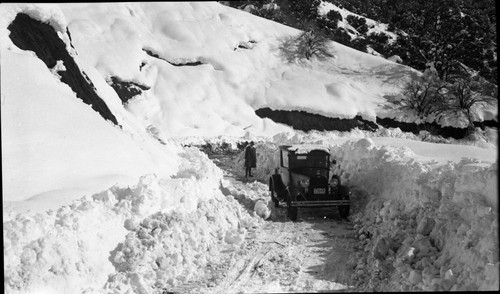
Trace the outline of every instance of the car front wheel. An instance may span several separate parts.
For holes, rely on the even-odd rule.
[[[349,215],[350,209],[350,205],[339,205],[338,208],[339,214],[342,219],[347,219]],[[345,186],[341,186],[340,189],[340,193],[341,199],[346,200],[350,200],[350,193],[349,189]]]
[[[342,219],[347,219],[349,215],[350,207],[349,205],[339,205],[338,208],[339,214]]]

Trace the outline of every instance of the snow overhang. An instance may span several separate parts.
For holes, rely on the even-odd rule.
[[[284,146],[284,150],[285,149],[289,151],[295,152],[295,154],[307,154],[313,151],[321,151],[325,152],[330,153],[330,149],[327,147],[322,145],[312,144],[300,144],[296,145]]]

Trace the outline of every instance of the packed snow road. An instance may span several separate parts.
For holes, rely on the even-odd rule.
[[[209,266],[204,277],[198,281],[172,289],[174,293],[241,293],[286,292],[315,292],[341,290],[354,290],[350,280],[354,266],[349,266],[348,257],[363,249],[357,243],[356,234],[351,223],[340,218],[336,208],[322,209],[300,209],[297,223],[290,221],[287,216],[285,207],[275,208],[271,204],[270,217],[258,226],[248,230],[243,241],[234,246],[222,249],[224,257],[219,264]],[[226,157],[211,158],[225,171],[226,186],[221,188],[226,195],[235,197],[245,209],[253,214],[256,201],[270,201],[267,183],[245,179],[241,168],[230,165],[234,161]]]

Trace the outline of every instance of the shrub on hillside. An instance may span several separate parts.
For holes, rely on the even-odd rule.
[[[268,1],[263,1],[265,2],[261,2],[251,5],[250,13],[254,15],[274,21],[279,23],[283,23],[285,21],[285,17],[282,12],[280,8],[277,4],[272,2],[266,3]]]
[[[389,47],[390,47],[388,42],[390,37],[386,34],[382,32],[379,33],[372,33],[367,36],[367,41],[373,49],[385,56],[391,55],[389,52]]]
[[[431,70],[427,70],[422,77],[417,80],[410,81],[405,87],[403,93],[403,98],[400,102],[401,109],[413,111],[421,119],[425,119],[431,116],[431,115],[436,117],[442,115],[447,109],[444,93],[445,85]]]
[[[383,45],[387,44],[389,40],[389,36],[386,34],[382,32],[378,33],[372,33],[368,35],[370,41]]]
[[[338,28],[338,21],[336,20],[332,20],[326,17],[321,17],[317,19],[316,24],[319,29],[326,32],[332,31]]]
[[[458,79],[447,87],[449,97],[450,95],[448,110],[458,117],[465,117],[468,122],[468,128],[471,132],[475,129],[474,122],[475,117],[473,109],[481,105],[488,106],[497,102],[498,89],[496,85],[488,82],[483,78],[475,76],[477,77],[467,77]]]
[[[342,15],[337,11],[332,9],[333,10],[328,11],[325,16],[326,16],[326,18],[332,21],[342,21],[343,19]]]
[[[321,2],[320,0],[290,0],[281,2],[280,1],[280,6],[289,17],[289,23],[287,25],[303,30],[307,30],[310,28],[302,26],[311,22],[315,22],[319,17],[318,7]]]
[[[351,26],[357,30],[360,34],[366,34],[368,30],[368,27],[366,23],[366,19],[353,15],[348,15],[346,18],[346,19]]]
[[[361,37],[353,40],[352,41],[350,46],[353,48],[363,52],[367,52],[367,48],[368,42],[366,38]]]
[[[474,132],[475,127],[474,120],[477,119],[475,110],[479,107],[498,107],[498,86],[475,74],[464,74],[454,77],[453,82],[447,82],[439,78],[435,69],[431,66],[420,79],[409,82],[405,87],[403,93],[404,97],[400,102],[400,108],[404,110],[409,110],[413,112],[421,119],[426,119],[430,118],[438,120],[444,115],[453,117],[458,121],[466,119],[467,125],[468,133]]]

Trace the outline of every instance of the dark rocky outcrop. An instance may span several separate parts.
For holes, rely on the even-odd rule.
[[[164,61],[174,66],[197,66],[205,64],[199,61],[191,61],[180,63],[174,63],[169,61],[162,58],[157,54],[148,49],[143,49],[143,51],[147,53],[150,56]]]
[[[171,65],[176,66],[197,66],[205,64],[199,61],[189,61],[187,62],[179,63],[175,63],[169,62]]]
[[[272,110],[269,108],[256,109],[256,114],[262,118],[269,118],[276,122],[288,125],[298,130],[307,131],[313,130],[324,131],[332,131],[334,130],[347,132],[357,127],[358,129],[363,130],[374,131],[378,129],[378,125],[370,121],[362,119],[360,116],[350,119],[331,118],[316,114],[309,113],[304,111],[296,111]]]
[[[425,123],[419,124],[403,122],[397,121],[391,118],[376,118],[377,124],[387,128],[400,128],[404,132],[410,132],[417,135],[422,131],[426,131],[433,135],[438,135],[447,138],[461,139],[467,136],[467,128],[444,127],[439,125],[436,123]]]
[[[28,50],[32,51],[45,63],[48,68],[53,68],[56,64],[58,60],[62,61],[66,70],[58,72],[61,77],[61,81],[69,86],[84,103],[88,104],[105,119],[112,121],[115,125],[119,125],[115,117],[102,99],[97,95],[95,87],[85,73],[79,69],[73,58],[67,52],[65,43],[59,38],[53,27],[34,19],[23,13],[19,13],[8,28],[11,32],[10,37],[13,43],[22,50]]]
[[[129,81],[124,81],[117,77],[113,76],[107,81],[112,87],[118,95],[122,102],[122,104],[126,104],[130,99],[140,94],[144,91],[151,88],[140,84]]]
[[[233,50],[235,51],[239,49],[251,49],[253,48],[253,44],[257,43],[255,42],[257,41],[251,40],[247,42],[240,42]]]
[[[434,123],[428,123],[420,124],[401,122],[388,118],[376,118],[376,123],[369,121],[363,119],[359,116],[349,119],[330,118],[321,115],[308,113],[304,111],[295,111],[273,110],[269,108],[262,108],[255,111],[259,117],[268,118],[276,122],[288,125],[295,129],[305,131],[317,130],[320,131],[334,131],[332,130],[347,132],[357,127],[359,130],[376,131],[381,126],[387,128],[399,128],[404,132],[411,132],[417,135],[422,131],[426,131],[433,135],[440,136],[447,138],[462,139],[468,135],[467,128],[444,127]],[[494,121],[484,121],[478,122],[474,125],[482,129],[486,127],[498,128],[498,122]]]
[[[148,55],[155,58],[160,59],[164,61],[167,61],[165,60],[160,57],[159,56],[159,55],[148,49],[143,48],[142,50]]]
[[[441,126],[434,122],[430,123],[415,124],[415,123],[400,122],[390,118],[377,118],[376,123],[386,128],[400,128],[404,132],[411,132],[418,135],[420,131],[426,131],[433,135],[440,136],[446,138],[463,139],[469,135],[467,128],[461,128],[446,126]],[[484,121],[482,122],[475,122],[474,124],[475,126],[484,130],[485,127],[498,128],[498,122],[492,121]]]

